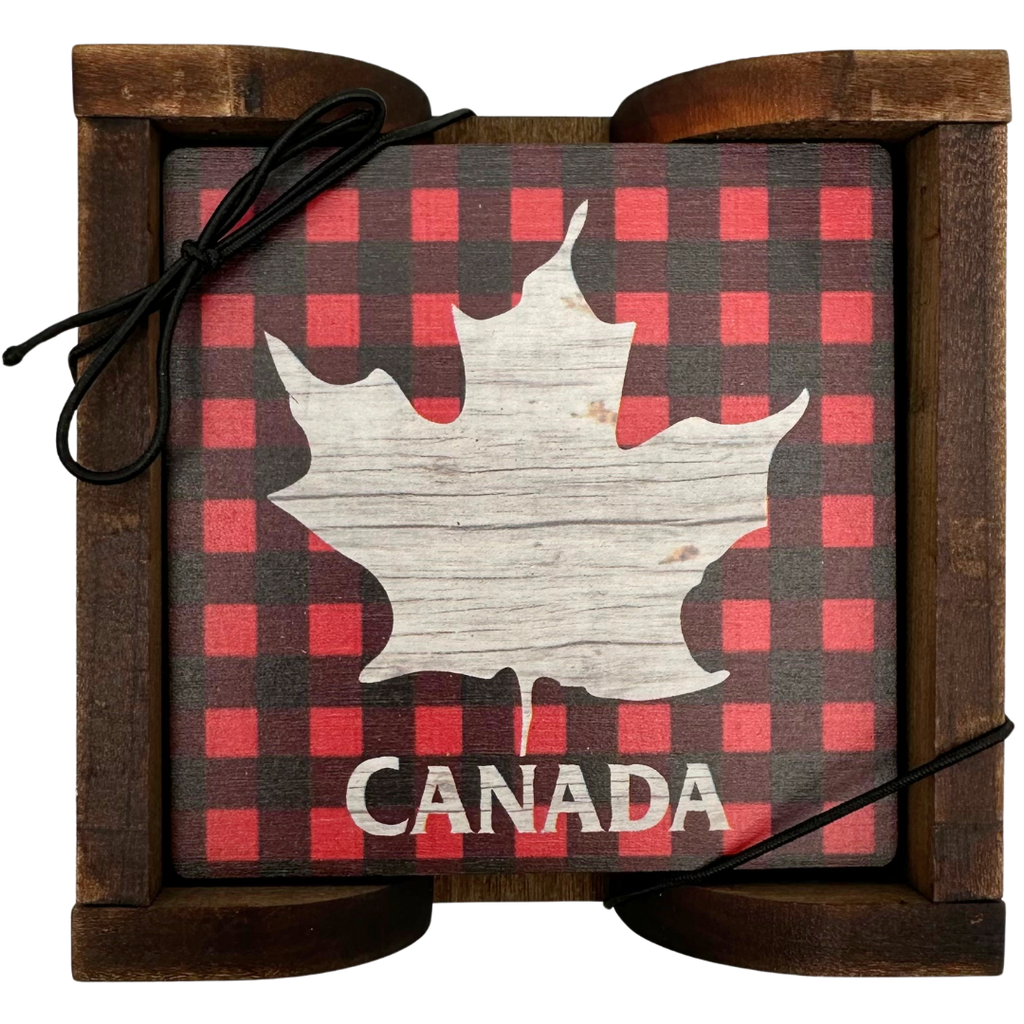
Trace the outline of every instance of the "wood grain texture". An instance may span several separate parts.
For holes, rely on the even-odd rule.
[[[675,75],[641,89],[624,100],[610,122],[612,142],[669,142],[682,139],[781,138],[810,140],[826,138],[904,140],[939,122],[1007,122],[1010,118],[1008,61],[1004,51],[955,50],[947,51],[838,51],[781,55],[733,61]]]
[[[146,905],[161,885],[161,767],[162,503],[160,462],[141,477],[115,488],[78,484],[78,902]],[[80,303],[84,310],[152,281],[158,272],[160,196],[157,134],[148,121],[96,119],[80,122]],[[121,350],[84,401],[77,418],[78,458],[87,466],[105,470],[124,464],[144,449],[155,417],[155,318]]]
[[[281,122],[293,119],[313,103],[334,92],[357,87],[373,88],[385,98],[388,106],[387,129],[414,123],[430,116],[429,101],[421,89],[412,82],[384,68],[349,58],[273,47],[194,45],[76,45],[72,54],[75,111],[78,117],[128,117],[153,119],[162,131],[190,134],[202,130],[202,122],[224,134],[261,134],[266,130],[281,131]]]
[[[644,938],[687,955],[729,965],[788,974],[846,976],[989,975],[1002,973],[1005,908],[1001,902],[934,904],[902,882],[809,882],[776,883],[765,881],[706,887],[684,887],[624,904],[617,912],[625,923]]]
[[[411,944],[428,930],[432,910],[431,879],[423,877],[377,885],[253,886],[167,888],[146,908],[76,906],[72,914],[72,963],[74,978],[87,981],[136,980],[230,980],[305,975],[349,967],[386,956]]]
[[[439,144],[608,144],[610,119],[597,117],[526,117],[516,116],[498,117],[476,116],[455,123],[433,134],[433,143]]]
[[[908,756],[911,764],[918,764],[1003,722],[1005,490],[1005,185],[1006,134],[1005,127],[947,125],[916,138],[907,148],[908,218],[908,465],[906,595]],[[933,900],[997,899],[1001,893],[1002,747],[997,747],[914,788],[909,795],[907,837],[910,881]]]
[[[434,902],[558,902],[603,900],[608,894],[608,875],[593,873],[523,873],[513,874],[469,874],[438,876],[434,878]]]

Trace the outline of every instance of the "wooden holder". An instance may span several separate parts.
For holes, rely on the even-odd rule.
[[[836,52],[741,60],[681,74],[636,92],[609,118],[470,118],[435,135],[443,143],[586,143],[696,140],[851,139],[881,141],[893,155],[895,182],[900,539],[901,761],[916,765],[1003,722],[1005,407],[1005,125],[1010,116],[1007,58],[999,51]],[[164,511],[159,461],[147,475],[114,489],[78,485],[78,901],[72,916],[73,973],[81,980],[272,977],[336,969],[384,956],[414,942],[429,925],[432,901],[600,899],[616,881],[605,875],[468,875],[335,884],[193,884],[174,879],[165,858]],[[901,809],[900,856],[887,869],[751,873],[729,884],[684,888],[624,904],[618,914],[632,930],[671,949],[718,962],[781,972],[842,975],[995,974],[1002,968],[1004,912],[1001,896],[1002,751],[998,746],[912,788]],[[347,58],[267,47],[78,46],[73,53],[75,111],[79,119],[80,305],[90,308],[155,279],[160,263],[161,155],[175,145],[265,141],[317,99],[340,89],[368,85],[388,100],[389,128],[416,122],[430,114],[421,89],[392,72]],[[143,447],[155,415],[155,317],[144,337],[124,347],[84,403],[78,417],[78,452],[86,465],[118,465]]]

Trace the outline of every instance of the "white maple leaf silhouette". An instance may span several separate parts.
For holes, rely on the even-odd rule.
[[[628,451],[617,445],[615,420],[635,323],[602,323],[590,309],[573,276],[570,252],[586,218],[586,202],[575,213],[559,251],[525,279],[520,303],[499,316],[479,321],[452,307],[467,377],[464,408],[454,423],[438,424],[418,416],[394,380],[380,368],[355,384],[331,385],[312,375],[283,343],[267,334],[271,354],[311,448],[311,466],[305,477],[269,498],[342,554],[361,564],[380,580],[393,606],[394,630],[385,648],[361,673],[362,682],[375,682],[416,671],[445,671],[485,677],[510,666],[526,686],[545,676],[603,697],[640,700],[680,695],[722,682],[729,672],[706,672],[693,660],[680,628],[681,603],[709,566],[743,535],[766,525],[767,474],[773,451],[808,406],[806,389],[786,409],[758,421],[729,426],[690,417]]]

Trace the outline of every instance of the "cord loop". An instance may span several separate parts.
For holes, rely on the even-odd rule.
[[[156,282],[112,302],[55,323],[23,343],[9,348],[3,354],[4,365],[15,366],[36,346],[70,329],[108,321],[108,327],[70,350],[68,359],[74,385],[58,419],[56,442],[58,456],[67,470],[80,481],[102,485],[123,483],[140,475],[153,463],[165,445],[170,419],[170,349],[180,311],[190,290],[204,275],[254,244],[259,238],[383,149],[428,134],[473,114],[467,108],[385,133],[386,104],[382,96],[370,89],[353,89],[326,98],[308,108],[271,144],[256,167],[239,179],[216,208],[197,239],[183,242],[178,259],[166,267]],[[133,461],[115,470],[99,471],[83,466],[71,455],[69,438],[72,421],[83,399],[115,355],[153,313],[162,313],[162,326],[157,348],[157,421],[145,450]],[[242,220],[261,192],[273,170],[315,148],[334,148],[333,152],[243,225]],[[81,355],[96,353],[79,376],[77,367]],[[348,108],[332,120],[321,120],[341,108]]]

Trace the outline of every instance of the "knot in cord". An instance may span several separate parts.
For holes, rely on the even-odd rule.
[[[180,254],[182,258],[201,265],[208,271],[215,271],[222,265],[224,258],[215,246],[204,247],[199,244],[197,240],[187,240],[180,246]]]

